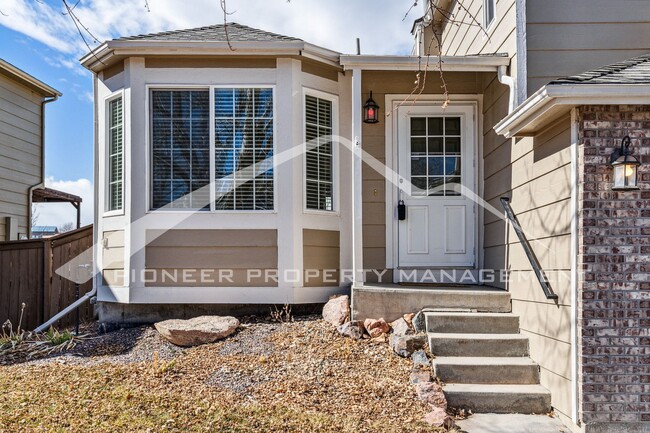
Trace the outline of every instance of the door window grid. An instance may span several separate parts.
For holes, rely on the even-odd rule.
[[[432,116],[430,117],[411,117],[410,122],[410,168],[411,182],[413,186],[412,196],[457,196],[461,194],[453,188],[461,183],[461,118],[457,116]]]

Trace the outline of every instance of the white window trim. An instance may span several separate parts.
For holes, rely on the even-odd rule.
[[[306,96],[311,96],[332,102],[332,137],[338,137],[339,133],[339,116],[338,103],[339,99],[338,95],[333,94],[306,87],[303,87],[302,102],[302,120],[301,125],[302,129],[303,151],[303,169],[301,186],[303,198],[303,214],[336,215],[340,215],[340,202],[339,183],[340,170],[339,147],[338,143],[333,140],[332,145],[332,189],[333,199],[332,203],[333,209],[328,211],[328,210],[315,209],[307,208],[307,166],[306,159],[307,155],[306,148],[307,144],[306,133]]]
[[[146,84],[145,119],[147,126],[145,132],[145,141],[147,145],[147,160],[145,177],[146,199],[146,214],[250,214],[257,215],[278,213],[278,172],[275,162],[277,154],[277,97],[276,86],[271,84],[258,84],[254,83],[246,84],[175,84],[156,83],[156,84]],[[215,181],[212,177],[215,171],[215,141],[214,90],[219,88],[271,88],[273,93],[273,177],[273,200],[274,208],[270,210],[219,210],[215,209],[213,198],[215,194]],[[210,210],[190,209],[152,209],[152,184],[153,146],[151,132],[152,125],[151,112],[151,92],[157,90],[209,90],[210,118],[209,122],[210,158],[210,193],[211,197],[210,204]]]
[[[106,217],[125,215],[125,193],[126,175],[125,166],[127,149],[126,142],[125,124],[126,118],[126,106],[124,94],[124,90],[122,89],[111,94],[104,99],[104,145],[102,150],[102,154],[104,159],[104,174],[102,177],[103,186],[102,190],[104,195],[103,206],[103,216]],[[110,132],[109,128],[110,120],[110,113],[109,106],[111,101],[122,98],[122,205],[120,209],[108,210],[109,206],[110,195],[109,191],[110,185],[110,159],[109,155],[110,139]]]
[[[497,20],[497,0],[483,0],[483,20],[482,27],[485,32],[489,32],[494,26]],[[493,11],[493,17],[492,19],[488,24],[487,19],[487,10],[486,6],[489,1],[494,4]]]

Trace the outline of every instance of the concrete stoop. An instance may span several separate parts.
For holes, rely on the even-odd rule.
[[[551,410],[551,394],[540,383],[539,366],[528,357],[529,342],[527,337],[519,333],[519,318],[509,311],[503,311],[502,305],[493,312],[489,307],[478,310],[452,311],[455,305],[445,311],[444,307],[425,310],[425,315],[431,353],[435,356],[432,362],[434,373],[443,381],[445,394],[451,407],[468,409],[475,413],[502,413],[545,414]],[[482,292],[482,297],[489,295]]]

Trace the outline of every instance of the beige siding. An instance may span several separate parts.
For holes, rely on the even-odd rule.
[[[554,78],[571,75],[646,53],[650,50],[650,8],[646,1],[630,0],[621,0],[614,2],[610,0],[527,0],[526,5],[527,24],[528,88],[529,95]]]
[[[386,268],[386,224],[385,195],[386,181],[382,175],[364,163],[362,171],[363,233],[363,258],[364,268],[382,270]],[[363,136],[362,145],[364,150],[383,163],[385,162],[385,121],[392,121],[391,117],[386,118],[384,103],[386,94],[410,94],[413,90],[413,85],[415,76],[415,72],[404,72],[364,71],[362,79],[362,95],[366,99],[372,89],[374,99],[380,106],[380,113],[381,121],[377,124],[363,124],[362,131]],[[444,75],[450,94],[478,94],[482,92],[482,84],[487,75],[494,76],[494,74],[448,72]],[[426,80],[426,86],[422,94],[441,94],[441,82],[437,73],[428,73]],[[371,274],[366,275],[370,282],[375,275]]]
[[[125,283],[124,278],[124,232],[120,230],[118,231],[107,231],[103,232],[102,241],[103,248],[102,261],[102,273],[105,285],[116,287],[124,286]]]
[[[278,282],[271,278],[263,278],[278,267],[277,230],[181,230],[165,231],[147,230],[147,245],[145,249],[145,268],[149,271],[146,284],[150,286],[233,286],[263,286],[276,287]]]
[[[0,241],[5,239],[5,217],[12,217],[16,220],[18,233],[27,234],[29,225],[29,188],[41,181],[41,103],[42,97],[28,88],[0,74],[0,233]]]
[[[303,229],[303,251],[304,283],[304,287],[338,286],[340,266],[340,233],[336,231]]]
[[[541,383],[551,391],[554,407],[562,416],[571,417],[571,351],[570,330],[571,314],[570,273],[570,146],[571,142],[570,119],[564,118],[536,136],[509,140],[495,134],[492,127],[507,112],[507,90],[494,79],[486,85],[484,105],[484,198],[498,212],[502,212],[499,198],[503,196],[511,197],[511,204],[554,290],[560,296],[558,305],[546,299],[513,229],[504,222],[501,216],[486,210],[484,214],[484,265],[485,269],[508,270],[510,281],[502,284],[512,295],[514,313],[520,316],[522,333],[530,338],[531,357],[541,365]]]

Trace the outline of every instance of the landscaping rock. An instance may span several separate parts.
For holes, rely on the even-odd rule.
[[[413,329],[413,325],[412,322],[415,315],[415,313],[408,313],[403,315],[403,318],[412,329]]]
[[[409,357],[412,353],[425,347],[427,338],[425,334],[409,335],[401,335],[391,334],[390,344],[395,353],[403,357]]]
[[[424,422],[434,427],[444,427],[449,430],[454,424],[452,418],[448,416],[445,409],[440,408],[436,407],[429,413],[425,414],[424,418]]]
[[[416,350],[411,356],[414,368],[424,369],[428,369],[430,366],[429,360],[424,350]]]
[[[412,322],[413,329],[414,329],[416,333],[421,333],[426,332],[426,325],[424,313],[420,311],[413,317]]]
[[[350,309],[349,296],[345,295],[344,296],[340,296],[330,299],[324,306],[322,314],[324,320],[335,326],[339,326],[342,325],[348,321],[350,316]]]
[[[224,338],[232,334],[236,330],[239,325],[239,320],[231,316],[201,316],[187,320],[172,319],[156,323],[155,328],[165,339],[178,346],[186,347],[204,344],[211,343]]]
[[[425,370],[418,369],[414,369],[410,372],[409,379],[410,383],[413,384],[431,382],[431,376],[429,371]]]
[[[391,323],[390,325],[393,330],[393,333],[397,335],[404,335],[413,334],[413,330],[410,328],[408,324],[404,318],[399,318]]]
[[[342,336],[355,339],[361,339],[363,336],[363,325],[358,321],[350,321],[352,322],[347,322],[337,328],[338,331]]]
[[[390,327],[383,318],[375,320],[376,319],[366,319],[364,322],[364,326],[367,332],[370,336],[372,338],[378,337],[383,334],[390,332]]]
[[[415,387],[418,398],[428,404],[435,408],[441,408],[446,411],[447,405],[447,401],[444,395],[442,387],[438,383],[432,382],[423,382],[415,384]]]

